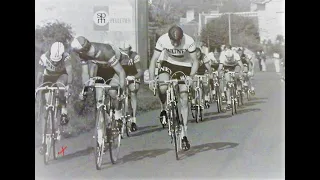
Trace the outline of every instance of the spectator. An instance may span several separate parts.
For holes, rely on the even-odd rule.
[[[265,72],[266,70],[266,56],[263,50],[261,52],[261,63],[262,71]]]
[[[259,50],[258,50],[256,54],[256,58],[258,59],[259,68],[261,72],[262,71],[261,58],[261,54]]]

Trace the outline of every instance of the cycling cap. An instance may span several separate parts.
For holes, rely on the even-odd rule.
[[[168,34],[170,39],[176,42],[181,40],[183,37],[183,31],[180,27],[175,25],[176,26],[173,26],[169,29]]]
[[[60,42],[56,42],[52,44],[50,51],[50,60],[54,62],[57,62],[61,60],[62,58],[63,52],[64,54],[65,49],[64,45]]]
[[[90,50],[91,44],[86,38],[82,36],[77,36],[79,37],[74,38],[71,44],[71,46],[74,50],[82,52],[86,52]]]

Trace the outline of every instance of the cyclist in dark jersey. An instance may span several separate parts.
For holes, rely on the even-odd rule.
[[[123,67],[125,71],[127,76],[127,80],[129,80],[129,84],[128,87],[130,92],[132,110],[131,119],[132,125],[131,123],[131,128],[132,132],[137,130],[136,120],[137,100],[137,93],[139,89],[141,76],[143,75],[143,73],[140,61],[140,56],[135,52],[130,49],[132,49],[131,45],[127,42],[123,41],[125,42],[121,42],[119,47],[120,51],[122,54],[126,54],[129,58],[125,58],[121,59],[121,62],[120,62]],[[136,81],[135,85],[134,85],[133,81]]]
[[[199,67],[197,73],[197,75],[205,75],[206,73],[209,74],[209,81],[208,79],[209,84],[207,84],[204,82],[203,86],[205,95],[205,104],[204,104],[206,108],[209,108],[210,106],[209,102],[210,100],[209,94],[210,90],[208,86],[209,85],[212,83],[212,72],[210,59],[203,53],[202,53],[201,49],[197,47],[196,50],[197,60],[198,58],[199,63]],[[195,99],[192,99],[191,106],[192,109],[194,109]],[[195,87],[196,83],[194,80],[194,85]],[[194,95],[191,97],[195,97]],[[194,93],[193,90],[192,92]],[[205,81],[207,80],[203,80]]]
[[[253,75],[253,63],[252,59],[253,59],[251,55],[247,54],[244,53],[244,48],[241,48],[241,47],[237,49],[237,53],[239,54],[241,62],[242,62],[243,66],[243,71],[247,77],[243,77],[246,78],[248,78],[248,87],[250,87],[250,92],[254,94],[254,88],[252,84],[251,78]]]
[[[87,81],[90,77],[99,76],[105,79],[106,81],[112,78],[109,85],[116,86],[120,85],[122,91],[125,87],[125,76],[126,78],[125,72],[119,61],[123,58],[126,58],[126,55],[121,54],[117,48],[115,48],[109,44],[98,43],[94,42],[89,42],[86,38],[82,36],[78,36],[72,41],[71,45],[72,49],[79,57],[81,61],[82,67],[82,78],[83,82]],[[109,90],[109,94],[113,100],[113,104],[116,109],[115,114],[115,119],[121,119],[121,108],[117,99],[117,94],[116,90]],[[102,89],[96,89],[96,97],[97,101],[101,100],[102,96]],[[99,81],[95,82],[99,84]]]

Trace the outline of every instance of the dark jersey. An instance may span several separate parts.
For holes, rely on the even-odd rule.
[[[93,62],[94,63],[98,64],[98,66],[106,66],[111,67],[115,65],[119,62],[120,57],[120,53],[117,49],[112,47],[111,45],[107,44],[92,42],[91,44],[92,46],[88,52],[86,54],[82,53],[78,53],[82,61],[87,61],[89,60]]]
[[[120,62],[125,71],[127,76],[133,76],[137,74],[138,73],[136,68],[135,63],[138,63],[140,60],[140,56],[135,52],[132,51],[128,53],[130,54],[126,54],[122,52],[121,53],[121,57],[122,55]]]

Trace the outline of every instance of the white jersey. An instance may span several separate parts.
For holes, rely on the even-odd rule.
[[[195,42],[194,42],[193,38],[188,35],[184,33],[183,36],[181,43],[178,47],[174,47],[171,43],[168,33],[166,33],[159,38],[156,44],[155,50],[159,52],[161,52],[161,54],[159,58],[160,61],[163,60],[176,65],[190,67],[192,66],[191,61],[189,54],[190,53],[194,53],[196,50]]]
[[[215,53],[211,52],[207,54],[205,58],[207,58],[210,63],[210,65],[212,65],[219,64],[219,60],[215,58],[214,54]]]
[[[240,61],[240,57],[238,53],[232,50],[231,50],[233,57],[234,58],[228,59],[226,56],[226,51],[222,51],[219,58],[221,64],[225,65],[226,66],[235,66],[239,63],[237,62]]]

